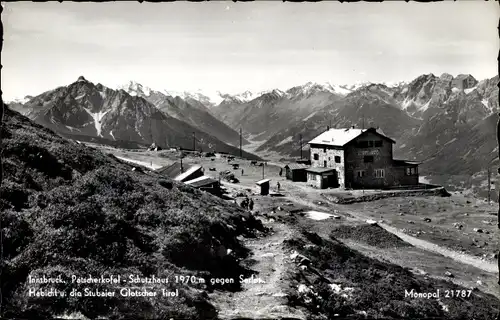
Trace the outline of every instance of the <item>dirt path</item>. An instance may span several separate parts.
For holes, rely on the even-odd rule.
[[[419,239],[409,235],[401,231],[396,228],[384,223],[378,223],[378,225],[387,231],[397,236],[406,242],[418,248],[445,256],[461,263],[470,265],[487,272],[494,273],[498,273],[498,268],[497,264],[479,259],[479,258],[440,246],[425,240]],[[340,210],[347,213],[353,217],[365,221],[369,219],[373,221],[373,218],[358,211],[347,210],[343,208]]]
[[[397,236],[406,242],[418,248],[445,256],[461,263],[470,265],[487,272],[494,273],[498,273],[498,267],[496,263],[482,260],[474,256],[462,253],[434,244],[434,243],[411,236],[385,223],[378,223],[378,225],[387,231]],[[307,189],[305,191],[303,186],[298,184],[288,185],[288,191],[292,194],[299,192],[308,196],[304,197],[290,197],[291,200],[297,203],[310,206],[310,207],[325,211],[325,209],[315,204],[314,201],[320,201],[330,204],[330,212],[332,208],[339,209],[340,212],[346,213],[352,217],[360,221],[373,220],[373,218],[357,210],[350,210],[346,209],[346,206],[341,206],[332,203],[320,195],[319,191]]]
[[[416,247],[432,252],[437,253],[450,258],[454,260],[462,263],[471,265],[484,271],[492,273],[498,273],[498,269],[497,264],[486,261],[480,259],[470,255],[457,252],[424,240],[416,238],[412,236],[408,235],[401,231],[391,226],[381,223],[378,224],[387,231],[392,233],[400,238],[404,241],[411,244]]]
[[[256,262],[250,268],[255,271],[255,275],[266,283],[244,283],[241,291],[230,294],[226,292],[216,292],[210,295],[212,302],[219,311],[219,319],[239,319],[243,318],[254,319],[306,319],[305,315],[302,311],[288,307],[284,291],[286,284],[283,280],[285,273],[291,262],[288,258],[283,244],[284,240],[289,239],[292,235],[292,231],[286,224],[265,222],[266,226],[273,228],[273,233],[269,236],[256,239],[245,239],[244,243],[253,253],[250,258]]]

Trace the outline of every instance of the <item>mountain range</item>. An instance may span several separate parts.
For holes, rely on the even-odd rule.
[[[10,108],[20,112],[36,122],[64,136],[79,140],[92,141],[123,147],[136,147],[140,145],[146,146],[154,143],[159,146],[166,147],[180,147],[189,149],[218,151],[234,154],[239,154],[239,148],[228,144],[218,139],[215,135],[206,133],[200,127],[213,125],[216,129],[211,131],[222,134],[226,131],[230,134],[229,138],[239,140],[239,134],[230,129],[201,108],[192,106],[186,102],[179,103],[175,98],[165,97],[160,93],[151,92],[147,90],[149,101],[142,97],[146,92],[139,94],[131,94],[122,89],[116,90],[88,81],[82,75],[77,81],[67,86],[59,87],[36,96],[24,104],[16,103],[9,104]],[[196,126],[190,125],[199,113],[205,116]],[[244,151],[243,156],[255,159],[259,157]],[[169,101],[177,101],[178,105],[170,105]],[[186,121],[180,120],[184,115],[190,118]],[[157,101],[156,105],[150,102]]]
[[[336,85],[310,82],[284,90],[274,89],[256,93],[249,91],[238,94],[191,92],[157,91],[132,81],[114,89],[108,88],[100,84],[94,85],[83,78],[68,86],[57,88],[34,97],[27,97],[25,101],[11,102],[10,107],[63,134],[77,136],[85,135],[98,139],[131,141],[136,143],[192,146],[192,132],[196,132],[200,147],[211,149],[216,145],[237,155],[239,143],[239,129],[244,133],[243,146],[250,142],[258,145],[257,154],[277,154],[286,157],[300,155],[300,135],[306,151],[308,141],[329,127],[377,127],[397,141],[394,149],[395,157],[420,160],[422,172],[428,174],[474,174],[490,163],[496,152],[496,140],[492,138],[499,109],[498,90],[498,76],[480,81],[469,76],[471,83],[467,88],[458,88],[454,80],[458,78],[446,73],[439,76],[424,74],[412,80],[392,83],[378,83],[362,82],[351,85]],[[466,152],[464,146],[471,146]]]
[[[307,117],[293,121],[286,120],[281,126],[284,128],[262,143],[256,152],[274,152],[289,156],[298,156],[300,152],[299,134],[305,143],[329,127],[368,126],[380,127],[386,134],[396,140],[394,152],[396,157],[412,159],[422,161],[421,172],[427,174],[472,174],[485,169],[497,155],[495,131],[498,116],[494,113],[499,112],[498,87],[498,76],[477,82],[472,88],[460,89],[452,84],[453,76],[445,74],[438,77],[432,74],[423,75],[408,83],[401,83],[390,87],[383,84],[366,84],[340,98],[331,96],[332,102],[311,112]],[[277,106],[282,102],[278,101],[268,108]],[[251,108],[242,103],[242,107]]]

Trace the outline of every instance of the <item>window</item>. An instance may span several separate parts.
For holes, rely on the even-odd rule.
[[[335,163],[341,163],[341,157],[339,156],[335,156]]]
[[[357,147],[360,148],[366,148],[381,147],[382,145],[382,141],[375,141],[369,140],[371,141],[361,141],[357,142]]]
[[[315,160],[319,160],[319,156],[316,152],[313,156],[314,161]]]
[[[358,173],[356,174],[358,178],[361,178],[365,176],[365,172],[364,170],[360,170],[356,172]]]
[[[367,141],[359,141],[357,144],[358,148],[367,148],[368,146],[368,145]]]
[[[367,163],[372,162],[374,161],[374,157],[372,156],[364,156],[364,162]]]
[[[325,159],[324,163],[324,167],[327,167],[327,161]]]
[[[331,159],[331,157],[328,157],[328,161],[332,160]]]
[[[375,169],[374,172],[374,177],[377,178],[384,178],[385,176],[385,170],[383,169]]]
[[[406,170],[406,175],[410,176],[412,175],[416,175],[418,173],[417,168],[418,167],[407,167]]]

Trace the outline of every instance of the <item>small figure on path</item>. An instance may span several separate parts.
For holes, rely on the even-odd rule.
[[[248,206],[249,210],[252,211],[254,206],[254,202],[252,198],[250,198]]]
[[[244,173],[244,169],[241,170],[241,174],[243,177]]]
[[[247,199],[245,199],[241,202],[240,206],[245,209],[247,208],[248,204]]]
[[[283,173],[283,169],[281,168],[280,167],[279,176],[281,177]]]
[[[278,192],[280,192],[280,188],[281,186],[279,182],[277,182],[277,186]]]

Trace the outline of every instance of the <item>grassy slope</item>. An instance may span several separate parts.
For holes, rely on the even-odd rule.
[[[245,272],[236,261],[248,254],[236,238],[239,234],[251,234],[262,226],[253,219],[243,222],[241,209],[200,191],[180,185],[151,173],[137,173],[129,165],[86,146],[65,139],[6,108],[2,133],[4,179],[0,191],[0,209],[3,213],[4,253],[5,262],[2,277],[3,312],[6,317],[30,317],[77,312],[89,317],[103,316],[166,317],[197,319],[214,318],[215,311],[201,290],[210,289],[209,285],[166,285],[172,289],[179,288],[180,298],[125,298],[118,296],[111,298],[29,298],[27,292],[27,275],[76,275],[127,274],[165,276],[193,274],[207,279],[214,277],[236,277]],[[67,283],[55,287],[66,292],[87,286]],[[234,256],[218,255],[227,248],[232,248]],[[100,285],[100,289],[117,289],[111,285]]]
[[[470,297],[461,297],[447,298],[443,295],[445,290],[457,290],[466,289],[447,281],[433,279],[429,280],[422,276],[415,275],[405,268],[366,257],[358,252],[350,249],[332,236],[329,240],[303,230],[302,236],[287,242],[289,248],[302,254],[311,260],[311,266],[305,270],[298,269],[290,278],[291,283],[297,287],[301,284],[309,285],[312,292],[304,293],[293,292],[289,297],[289,303],[293,306],[302,306],[308,309],[312,314],[311,319],[331,319],[338,316],[345,317],[364,318],[359,312],[365,312],[369,318],[400,319],[421,319],[431,317],[435,319],[494,319],[499,310],[499,301],[493,296],[477,291],[473,291]],[[417,292],[435,292],[439,288],[441,292],[441,300],[405,297],[405,290],[411,291],[412,288]],[[347,287],[354,288],[353,292],[345,291],[337,294],[327,285],[331,283],[338,284],[343,288]],[[348,296],[342,296],[343,292]]]

